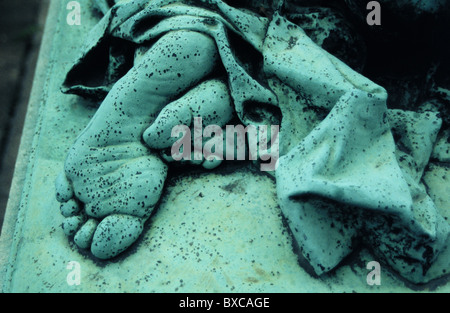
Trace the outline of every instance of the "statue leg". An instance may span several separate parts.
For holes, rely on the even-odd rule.
[[[163,107],[201,81],[213,71],[218,59],[218,53],[214,41],[209,37],[201,33],[189,31],[169,32],[158,40],[123,78],[117,82],[105,99],[86,128],[79,136],[69,152],[64,167],[64,171],[58,178],[56,184],[57,199],[61,204],[61,212],[66,218],[62,225],[67,236],[74,236],[75,243],[82,248],[89,248],[96,257],[103,259],[112,258],[128,248],[141,234],[144,222],[148,219],[160,197],[167,174],[167,167],[156,154],[143,144],[142,135],[146,128],[153,123]]]

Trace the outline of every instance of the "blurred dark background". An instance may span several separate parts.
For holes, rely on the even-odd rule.
[[[450,127],[450,107],[448,97],[437,94],[432,90],[436,86],[450,89],[450,39],[450,1],[434,0],[445,5],[438,13],[419,12],[413,6],[419,2],[408,0],[380,0],[382,7],[382,25],[378,27],[368,26],[366,21],[368,0],[290,0],[286,8],[298,6],[316,8],[329,8],[339,11],[351,25],[336,24],[338,32],[328,38],[323,47],[339,57],[339,51],[343,51],[342,55],[348,57],[344,61],[351,66],[352,60],[363,74],[387,89],[389,93],[388,106],[392,108],[418,110],[424,102],[437,97],[436,110],[441,111],[445,127]],[[70,1],[68,0],[0,0],[0,231],[2,226],[15,165],[31,89],[48,7],[50,1]],[[316,19],[292,20],[308,30],[308,23],[314,26],[310,30],[314,33],[316,22],[327,21],[326,16],[331,12],[326,10]],[[244,0],[226,0],[226,2],[240,3]],[[356,40],[345,40],[352,37]]]
[[[35,69],[47,11],[49,0],[0,0],[0,230],[3,221],[19,146]]]

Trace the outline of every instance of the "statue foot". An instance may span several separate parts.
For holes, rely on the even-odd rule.
[[[92,254],[101,259],[108,259],[116,256],[128,248],[140,235],[143,229],[143,225],[150,215],[159,199],[162,191],[167,172],[167,167],[158,157],[150,155],[136,156],[133,152],[132,156],[125,157],[132,145],[119,146],[91,149],[88,153],[72,149],[65,168],[71,168],[60,175],[56,185],[57,197],[61,204],[61,212],[65,218],[62,226],[66,235],[72,237],[76,245],[83,249],[91,249]],[[99,163],[91,161],[110,156]]]
[[[76,245],[83,249],[91,249],[92,254],[101,259],[108,259],[116,256],[128,248],[140,235],[143,229],[143,225],[152,212],[160,197],[167,172],[167,167],[158,157],[149,155],[146,148],[138,148],[139,143],[99,148],[93,148],[80,150],[72,149],[66,162],[66,171],[59,176],[56,184],[57,198],[61,205],[61,212],[65,218],[62,226],[66,235],[72,237]]]
[[[138,119],[147,119],[145,115],[134,115],[126,123],[120,124],[121,118],[105,114],[112,111],[105,102],[86,129],[78,138],[68,153],[63,172],[59,176],[56,182],[56,196],[61,205],[61,212],[65,219],[62,226],[66,235],[72,238],[77,246],[83,249],[90,249],[93,255],[101,259],[108,259],[116,256],[128,248],[139,236],[143,229],[143,225],[151,214],[161,195],[167,173],[167,167],[163,161],[146,147],[139,139],[142,132],[140,128],[135,126],[141,123]]]

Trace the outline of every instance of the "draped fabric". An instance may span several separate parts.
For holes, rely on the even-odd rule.
[[[232,6],[220,0],[177,1],[173,0],[136,0],[120,2],[110,8],[105,1],[97,1],[105,15],[89,35],[81,56],[68,72],[62,91],[99,100],[103,99],[114,83],[131,68],[135,59],[164,33],[176,30],[191,30],[206,34],[213,38],[217,46],[237,115],[244,125],[281,123],[280,142],[280,158],[275,173],[279,203],[299,250],[319,276],[338,266],[361,242],[370,247],[376,256],[406,278],[414,282],[426,282],[442,275],[450,266],[446,248],[449,242],[450,227],[439,212],[422,181],[441,123],[439,116],[430,112],[421,114],[398,110],[388,110],[386,104],[387,94],[384,89],[358,73],[314,43],[299,26],[291,22],[276,11],[270,18],[246,9]]]

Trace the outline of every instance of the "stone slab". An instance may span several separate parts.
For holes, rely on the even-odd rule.
[[[275,185],[271,177],[256,172],[245,164],[239,167],[229,165],[220,171],[205,173],[184,173],[170,178],[158,209],[148,222],[142,236],[126,253],[111,261],[97,261],[78,249],[69,242],[60,227],[63,219],[54,195],[54,181],[62,167],[65,156],[71,144],[95,111],[78,98],[61,94],[60,87],[65,72],[75,58],[86,34],[96,21],[87,11],[87,0],[82,0],[82,25],[69,27],[66,22],[67,11],[63,1],[52,1],[49,13],[21,146],[0,244],[1,285],[3,292],[192,292],[200,293],[207,292],[404,292],[423,291],[450,292],[450,285],[429,286],[424,289],[408,285],[383,267],[381,286],[368,286],[366,279],[368,272],[365,265],[373,259],[369,252],[364,250],[354,254],[338,270],[319,278],[313,277],[300,265],[288,230],[284,223],[276,198]],[[80,266],[81,279],[79,285],[71,285],[68,280],[72,269],[67,265],[76,261]]]

